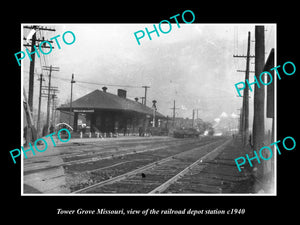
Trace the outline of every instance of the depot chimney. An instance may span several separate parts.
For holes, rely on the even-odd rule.
[[[118,89],[117,91],[117,95],[122,98],[126,98],[126,90],[122,89]]]

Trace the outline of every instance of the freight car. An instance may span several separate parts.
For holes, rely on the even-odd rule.
[[[195,138],[199,137],[200,133],[196,129],[192,128],[180,128],[175,130],[174,129],[173,136],[175,138]]]

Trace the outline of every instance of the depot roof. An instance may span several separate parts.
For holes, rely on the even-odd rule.
[[[131,111],[140,113],[144,114],[153,115],[153,108],[148,107],[139,102],[134,101],[126,98],[120,97],[111,93],[100,91],[98,89],[72,102],[72,110],[76,109],[83,110],[95,109],[110,110],[120,110]],[[70,109],[70,104],[64,104],[57,108],[58,110],[69,111]],[[156,117],[165,117],[160,112],[156,112]]]

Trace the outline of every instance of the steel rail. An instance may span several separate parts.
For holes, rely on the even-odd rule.
[[[216,140],[218,141],[214,141],[211,143],[206,144],[199,147],[199,146],[195,148],[182,152],[176,154],[154,162],[146,165],[142,167],[138,168],[134,170],[120,175],[103,181],[97,183],[86,187],[75,191],[71,193],[80,193],[88,191],[88,190],[100,187],[120,181],[129,177],[136,174],[140,173],[144,171],[152,168],[156,166],[164,163],[173,159],[178,156],[186,154],[193,151],[198,150],[205,147],[209,147],[209,146],[217,143],[222,141],[223,143],[223,140]]]
[[[219,151],[223,149],[231,140],[231,138],[224,143],[216,148],[212,151],[208,153],[204,156],[200,158],[196,161],[171,178],[167,181],[162,184],[156,188],[149,192],[149,194],[160,193],[161,193],[166,190],[169,186],[175,182],[186,174],[200,163],[201,163],[209,158],[215,158],[215,157]]]
[[[113,154],[106,156],[100,156],[81,159],[65,162],[58,163],[54,165],[50,165],[45,167],[41,167],[40,165],[34,165],[29,168],[31,169],[27,168],[30,166],[24,166],[25,172],[31,172],[35,170],[45,169],[49,169],[55,167],[71,165],[75,164],[79,164],[97,161],[100,160],[108,159],[130,155],[146,152],[148,152],[160,150],[169,148],[177,145],[178,144],[177,142],[171,145],[157,147],[149,149],[137,150],[129,150],[131,151],[122,150],[125,152],[118,152],[117,154]],[[186,142],[185,143],[181,143],[178,145],[183,145],[188,143]],[[97,154],[98,155],[102,153]]]
[[[106,153],[125,152],[129,150],[130,151],[131,151],[132,146],[114,146],[106,145],[108,146],[104,146],[103,151],[100,151],[96,153],[96,155],[102,154]],[[78,156],[93,155],[95,155],[95,151],[96,150],[87,150],[83,152],[72,153],[62,154],[60,156],[65,159],[66,158],[70,158]],[[160,144],[179,143],[184,141],[180,141],[168,140],[169,141],[159,142],[154,143],[156,144]],[[140,147],[145,148],[149,145],[154,144],[150,142],[146,143],[142,142],[137,142],[136,145],[143,145]],[[93,146],[93,148],[97,147],[99,146]],[[106,150],[106,149],[110,149],[111,150]],[[103,146],[104,145],[100,146],[103,147]],[[118,150],[115,149],[118,148]],[[134,151],[133,149],[132,151]],[[75,161],[74,159],[73,161]],[[144,145],[145,144],[147,145]]]

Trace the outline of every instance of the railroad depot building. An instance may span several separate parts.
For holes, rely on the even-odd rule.
[[[144,134],[146,132],[151,132],[153,125],[153,118],[155,118],[155,127],[161,127],[162,123],[165,119],[164,116],[152,107],[151,108],[139,102],[136,97],[135,101],[126,98],[127,91],[119,88],[117,91],[117,95],[107,92],[107,88],[103,86],[102,91],[98,89],[72,102],[72,105],[68,104],[62,105],[56,109],[60,111],[60,122],[64,122],[70,124],[73,128],[75,133],[81,131],[82,124],[86,124],[86,126],[92,133],[97,132],[108,135],[121,133],[129,135],[130,134]]]

